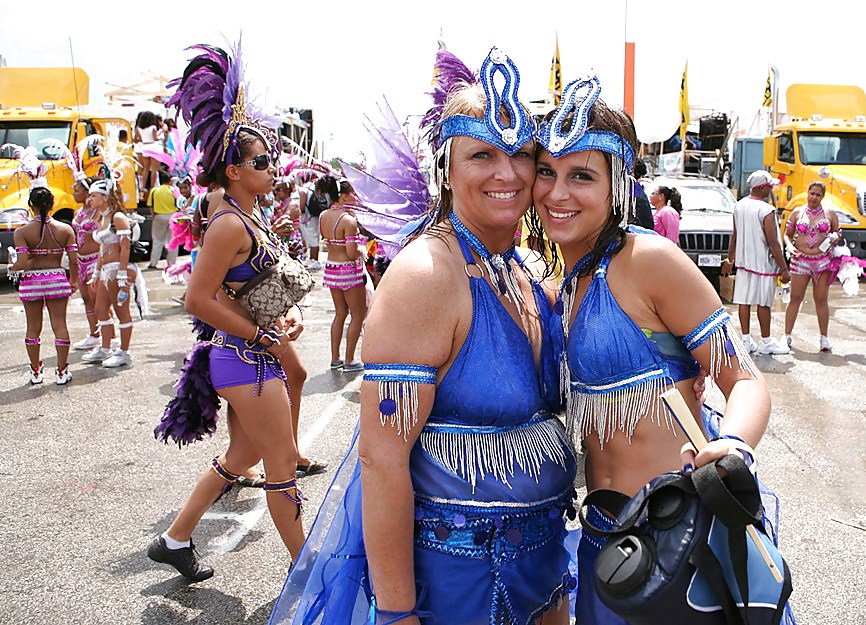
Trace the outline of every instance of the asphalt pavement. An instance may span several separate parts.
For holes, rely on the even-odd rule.
[[[260,489],[234,488],[212,508],[193,536],[201,555],[217,571],[212,579],[190,585],[170,568],[150,562],[144,553],[150,540],[168,526],[199,475],[227,443],[224,426],[211,438],[182,449],[155,441],[152,432],[173,389],[184,355],[194,340],[187,315],[170,297],[181,295],[184,287],[164,285],[159,272],[145,272],[152,303],[152,314],[134,324],[132,366],[113,371],[80,362],[82,351],[71,355],[73,381],[65,387],[54,385],[53,339],[46,319],[43,341],[45,384],[29,386],[23,340],[25,320],[15,290],[6,282],[0,283],[0,484],[0,623],[92,625],[111,624],[265,624],[288,571],[289,558],[267,513]],[[818,353],[814,311],[807,301],[800,315],[792,355],[755,358],[770,384],[774,406],[770,426],[758,450],[761,476],[782,499],[781,549],[795,578],[792,605],[801,625],[866,623],[866,407],[866,283],[861,296],[849,299],[834,285],[831,298],[833,354]],[[333,311],[328,291],[315,287],[298,348],[308,372],[301,409],[300,444],[307,453],[335,467],[341,459],[358,418],[360,375],[329,371],[328,329]],[[328,472],[300,481],[308,500],[303,523],[309,527],[333,475]],[[87,333],[82,302],[76,296],[69,306],[69,325],[74,342]],[[708,402],[722,408],[723,398],[711,388]],[[781,313],[773,316],[774,334],[781,334]]]

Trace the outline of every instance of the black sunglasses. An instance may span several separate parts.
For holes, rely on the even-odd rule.
[[[257,156],[250,160],[237,163],[235,165],[239,167],[252,165],[255,169],[260,171],[268,169],[272,165],[272,161],[270,155],[266,153]]]

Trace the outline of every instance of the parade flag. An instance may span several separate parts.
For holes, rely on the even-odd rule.
[[[765,107],[772,108],[773,102],[771,72],[772,71],[768,70],[768,76],[764,94],[763,105]]]
[[[679,105],[681,116],[680,133],[680,138],[684,145],[688,125],[690,121],[689,105],[687,80],[688,62],[687,60],[681,82],[681,89]]]
[[[558,45],[558,32],[556,35],[555,49],[551,66],[549,84],[549,92],[551,96],[551,100],[554,106],[559,106],[562,92],[562,79],[559,48]]]

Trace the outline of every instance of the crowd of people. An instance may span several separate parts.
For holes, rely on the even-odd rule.
[[[567,521],[576,515],[575,478],[582,458],[588,489],[607,488],[631,497],[656,475],[681,470],[687,473],[732,453],[751,463],[772,409],[767,385],[749,353],[784,353],[765,346],[777,277],[793,286],[784,325],[788,345],[807,284],[813,285],[823,350],[829,350],[827,294],[831,280],[826,248],[840,237],[835,214],[822,208],[823,184],[810,186],[809,205],[794,212],[786,230],[791,275],[783,255],[773,208],[763,201],[774,181],[766,172],[753,173],[752,195],[738,203],[727,268],[738,267],[734,296],[742,329],[739,333],[711,285],[678,246],[679,194],[662,186],[650,195],[658,235],[634,225],[648,220],[635,212],[636,136],[629,115],[604,103],[596,76],[570,82],[559,106],[537,126],[518,96],[519,72],[510,58],[494,47],[476,74],[445,50],[437,55],[437,96],[424,121],[433,152],[437,192],[424,219],[415,223],[386,272],[375,258],[377,232],[364,228],[365,194],[326,162],[287,166],[279,137],[247,109],[238,52],[198,46],[169,103],[190,130],[179,142],[176,125],[143,113],[136,122],[134,142],[144,200],[153,210],[153,248],[147,267],[156,269],[166,251],[165,279],[182,276],[184,309],[196,319],[197,341],[185,361],[177,390],[154,434],[185,445],[214,432],[220,400],[227,402],[228,447],[207,465],[169,526],[151,541],[146,554],[197,583],[215,574],[194,549],[193,532],[206,511],[234,484],[262,487],[271,517],[293,564],[273,612],[272,623],[503,623],[566,624],[573,610],[580,625],[626,623],[602,603],[593,582],[593,567],[605,540],[583,531],[576,549],[569,547]],[[77,213],[72,227],[49,218],[54,197],[35,182],[29,200],[34,219],[15,233],[20,294],[27,316],[26,343],[32,385],[44,381],[40,347],[43,307],[48,309],[57,351],[56,384],[69,383],[67,305],[74,290],[80,290],[90,334],[71,347],[87,351],[81,361],[114,368],[131,364],[132,305],[147,311],[142,269],[129,258],[133,231],[109,167],[94,176],[75,171]],[[333,302],[330,370],[363,373],[359,427],[322,508],[328,510],[308,532],[302,527],[300,478],[328,468],[298,449],[298,430],[306,372],[294,342],[304,330],[304,297],[287,303],[267,319],[243,297],[273,274],[290,283],[299,271],[318,273]],[[684,444],[659,395],[678,388],[696,422],[704,425],[703,387],[708,375],[726,398],[720,429],[702,451]],[[762,341],[754,346],[748,333],[750,305],[757,305]],[[586,512],[596,526],[612,526],[606,510],[593,507]],[[529,230],[532,249],[514,247],[519,224]],[[176,256],[180,247],[192,252],[187,262]]]

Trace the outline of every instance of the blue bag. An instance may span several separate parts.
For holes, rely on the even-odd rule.
[[[778,550],[761,526],[762,506],[757,483],[742,459],[735,455],[729,455],[686,476],[680,472],[664,474],[653,479],[632,498],[613,490],[597,489],[588,494],[580,508],[580,519],[585,531],[609,537],[596,560],[594,581],[597,594],[604,605],[633,625],[656,625],[660,623],[688,623],[692,625],[779,625],[792,589],[790,573]],[[783,582],[777,582],[746,532],[747,525],[756,525],[760,538],[783,577]],[[594,506],[617,518],[612,529],[597,528],[583,513],[588,506]]]

